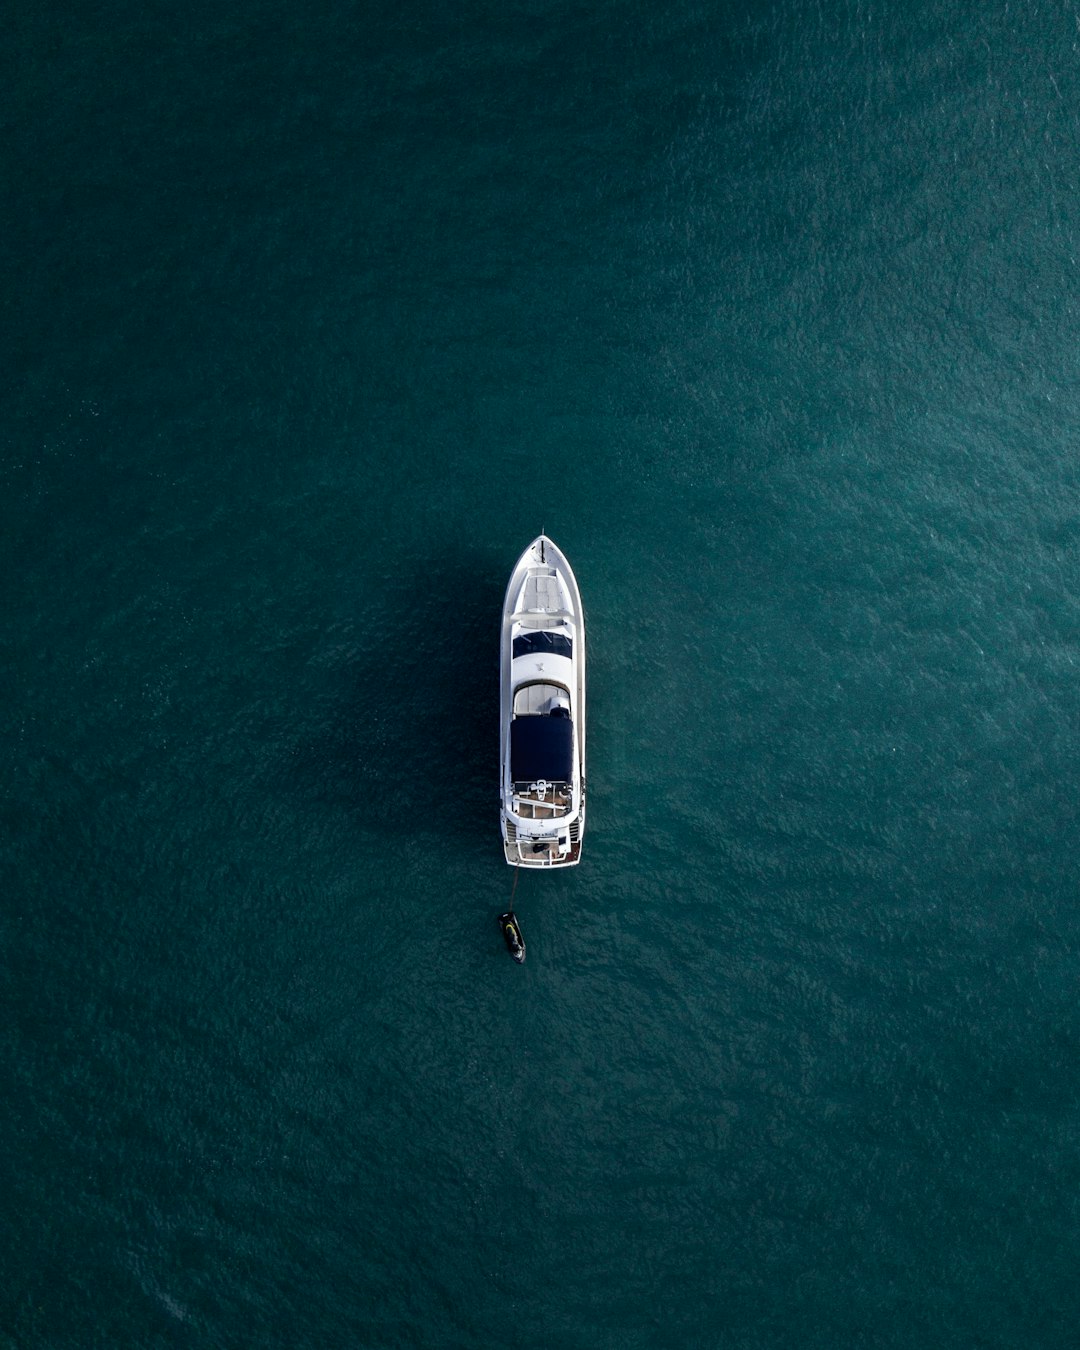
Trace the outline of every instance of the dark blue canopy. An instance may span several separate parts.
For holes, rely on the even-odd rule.
[[[556,717],[540,715],[526,715],[514,719],[510,725],[511,747],[511,781],[516,782],[531,782],[542,779],[552,782],[569,782],[572,778],[573,722],[567,717]]]

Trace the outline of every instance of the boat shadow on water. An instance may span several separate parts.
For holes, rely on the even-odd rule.
[[[387,580],[384,595],[359,603],[355,623],[339,626],[313,661],[316,688],[309,689],[322,718],[307,717],[307,733],[294,746],[294,780],[302,795],[324,810],[347,810],[365,828],[428,839],[437,835],[454,839],[455,850],[498,858],[498,812],[499,618],[504,582],[499,558],[481,551],[457,549],[451,558],[435,557]]]

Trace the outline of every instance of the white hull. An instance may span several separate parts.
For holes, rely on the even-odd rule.
[[[500,733],[501,822],[505,858],[510,865],[538,868],[574,866],[579,862],[585,819],[585,620],[576,579],[563,553],[543,534],[525,550],[512,572],[504,603],[501,638]]]

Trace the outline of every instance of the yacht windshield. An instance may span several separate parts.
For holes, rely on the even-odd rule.
[[[548,654],[571,658],[572,644],[570,639],[562,635],[548,631],[540,630],[526,633],[513,638],[512,650],[513,658],[532,654],[541,655]]]

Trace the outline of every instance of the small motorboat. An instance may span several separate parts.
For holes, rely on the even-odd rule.
[[[500,723],[501,822],[506,862],[514,867],[543,868],[571,866],[579,863],[585,818],[585,632],[583,611],[577,582],[565,555],[543,533],[529,545],[514,567],[507,590],[502,617]]]
[[[512,910],[499,915],[499,924],[508,950],[513,960],[519,964],[524,963],[526,956],[526,950],[523,936],[515,914]]]

